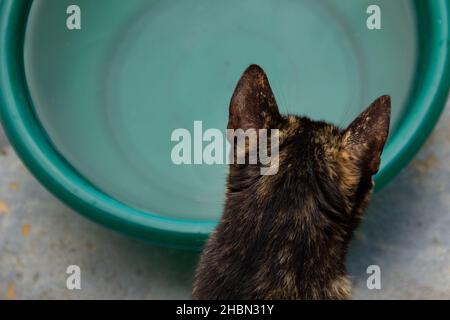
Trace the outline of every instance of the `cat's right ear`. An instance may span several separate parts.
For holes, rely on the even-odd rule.
[[[343,139],[343,145],[346,156],[356,165],[358,171],[368,173],[372,175],[378,172],[381,160],[381,156],[389,131],[391,108],[391,100],[389,96],[382,96],[377,99],[363,112],[352,122],[345,132]]]
[[[273,129],[273,127],[281,118],[275,98],[271,88],[266,74],[260,66],[252,65],[245,70],[237,85],[231,100],[229,111],[229,116],[228,129],[236,130],[241,129],[245,131],[249,129]]]

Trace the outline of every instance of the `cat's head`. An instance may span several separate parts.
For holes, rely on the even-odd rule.
[[[347,213],[361,214],[367,203],[373,188],[373,177],[379,170],[381,154],[388,135],[390,119],[390,96],[382,96],[375,101],[346,128],[342,129],[323,121],[313,121],[305,117],[290,115],[284,116],[279,113],[278,107],[265,72],[258,66],[252,65],[243,74],[235,90],[230,105],[228,129],[256,130],[267,129],[279,129],[278,170],[275,175],[260,175],[260,164],[252,165],[232,165],[230,169],[228,188],[229,193],[249,191],[257,201],[278,203],[280,208],[288,202],[290,206],[299,207],[310,206],[337,216]]]

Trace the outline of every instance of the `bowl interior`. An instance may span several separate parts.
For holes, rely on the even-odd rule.
[[[65,26],[67,16],[63,14],[72,1],[52,0],[34,0],[31,8],[26,29],[24,51],[25,75],[35,113],[53,145],[72,167],[97,188],[106,194],[131,207],[160,216],[192,221],[217,221],[222,211],[225,186],[226,165],[175,165],[171,159],[172,148],[178,143],[170,141],[174,129],[185,128],[191,132],[194,144],[194,120],[202,121],[203,131],[213,127],[225,132],[229,100],[240,74],[250,63],[259,63],[267,72],[282,112],[297,113],[345,126],[374,99],[383,94],[391,94],[393,101],[391,138],[396,135],[403,116],[408,113],[408,98],[413,84],[417,61],[417,34],[413,2],[405,0],[375,2],[382,7],[382,30],[369,31],[366,26],[366,10],[373,0],[308,1],[296,0],[269,1],[249,0],[210,1],[206,0],[159,1],[143,0],[80,0],[82,29],[69,31]]]

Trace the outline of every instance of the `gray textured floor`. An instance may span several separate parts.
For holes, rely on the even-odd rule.
[[[198,258],[198,254],[158,248],[129,239],[98,226],[72,212],[41,187],[22,165],[0,131],[0,299],[12,298],[21,299],[37,298],[90,299],[116,298],[121,299],[176,299],[189,297],[192,273]],[[411,165],[404,170],[393,183],[376,195],[352,246],[348,263],[355,285],[354,298],[373,299],[381,298],[390,299],[431,298],[450,299],[450,104],[433,135]],[[66,267],[72,264],[80,265],[82,272],[82,291],[70,291],[66,289]],[[372,264],[380,265],[382,273],[382,290],[369,291],[366,287],[366,267]]]

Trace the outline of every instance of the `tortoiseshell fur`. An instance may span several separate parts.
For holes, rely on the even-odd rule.
[[[284,116],[280,115],[266,75],[260,67],[253,65],[246,70],[238,84],[230,105],[230,118],[228,128],[280,129],[279,162],[279,172],[272,176],[260,175],[260,165],[230,165],[228,179],[224,213],[218,226],[205,246],[196,274],[193,289],[193,299],[348,299],[351,295],[351,283],[347,275],[345,261],[348,245],[368,203],[373,189],[373,176],[378,170],[382,150],[388,134],[390,111],[390,98],[386,96],[380,97],[345,130],[327,123],[293,115]]]

